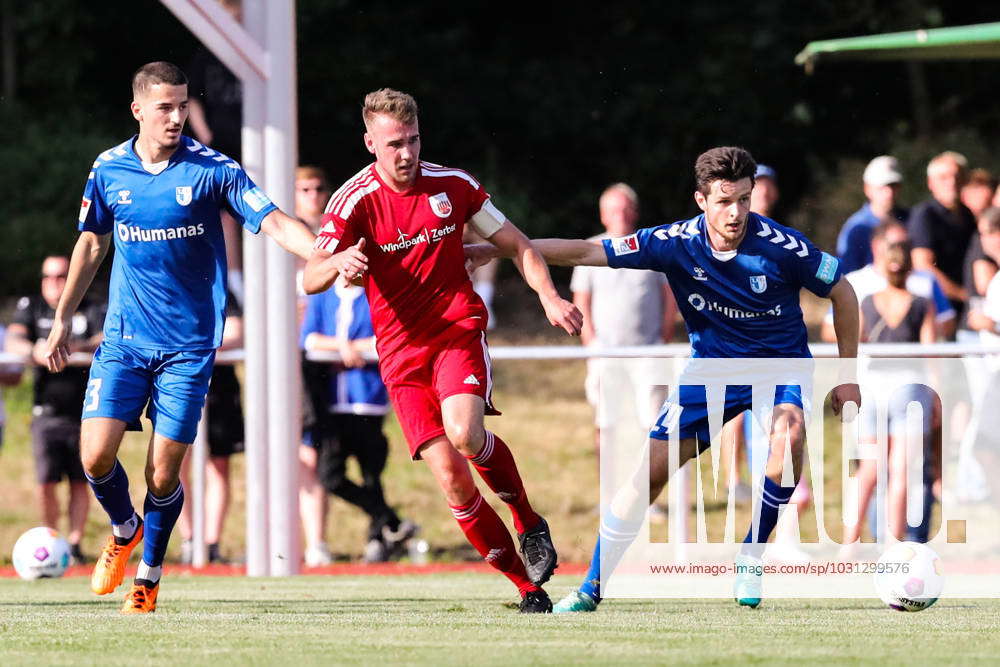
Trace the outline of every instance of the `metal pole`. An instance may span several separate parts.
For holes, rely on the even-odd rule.
[[[189,481],[192,487],[184,492],[190,493],[192,530],[192,566],[196,568],[202,568],[206,565],[207,559],[205,538],[206,510],[206,476],[205,472],[208,461],[208,406],[206,401],[198,426],[196,438],[192,446],[189,465],[190,474]]]
[[[245,299],[244,303],[245,357],[245,426],[247,575],[252,576],[266,576],[270,574],[268,527],[268,470],[267,425],[268,421],[267,334],[265,240],[245,230],[243,248]],[[264,146],[263,133],[265,114],[266,84],[258,80],[244,79],[242,154],[245,169],[255,182],[263,183]],[[244,0],[244,20],[248,31],[260,42],[264,36],[266,21],[263,0]]]
[[[301,435],[300,371],[297,350],[297,328],[294,257],[274,243],[268,243],[266,251],[267,275],[267,373],[270,387],[268,433],[270,549],[270,575],[277,576],[296,574],[299,570],[301,553],[299,534],[297,445]],[[266,49],[271,67],[266,100],[266,123],[264,132],[266,189],[273,201],[285,211],[294,209],[294,171],[297,164],[297,112],[296,93],[295,4],[293,0],[272,0],[266,3]]]

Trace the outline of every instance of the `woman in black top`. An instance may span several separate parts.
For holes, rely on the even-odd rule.
[[[929,449],[930,436],[937,422],[937,409],[930,392],[923,386],[920,371],[910,365],[894,360],[885,362],[871,361],[867,366],[867,387],[877,395],[861,415],[861,435],[858,442],[870,445],[876,442],[876,404],[891,395],[888,405],[888,486],[887,493],[888,531],[898,539],[909,538],[925,542],[931,502],[924,498],[924,519],[916,532],[909,530],[906,519],[907,490],[906,485],[906,449],[903,445],[906,437],[906,412],[910,403],[916,401],[922,406],[925,457]],[[898,243],[887,247],[886,287],[864,299],[860,306],[861,341],[868,343],[935,343],[935,310],[933,302],[907,291],[906,282],[912,268],[908,243]],[[877,460],[859,456],[857,474],[859,494],[858,519],[854,526],[845,526],[844,544],[849,545],[860,537],[861,522],[876,486]],[[925,460],[925,471],[930,470],[932,478],[935,467]]]

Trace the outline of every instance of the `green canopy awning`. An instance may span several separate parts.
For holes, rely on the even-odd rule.
[[[804,66],[810,71],[818,60],[887,60],[1000,59],[1000,22],[953,27],[890,33],[861,37],[816,41],[808,44],[795,58],[796,63]]]

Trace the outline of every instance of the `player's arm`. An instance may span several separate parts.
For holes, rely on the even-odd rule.
[[[505,256],[511,257],[527,283],[539,296],[547,317],[552,325],[561,327],[571,335],[579,335],[584,319],[576,306],[560,297],[552,282],[545,259],[530,240],[515,226],[505,220],[501,228],[489,236],[488,241]]]
[[[308,294],[315,294],[327,290],[342,273],[348,281],[352,281],[359,277],[368,267],[368,260],[363,251],[365,246],[365,239],[361,238],[353,245],[338,253],[332,253],[320,248],[315,249],[309,257],[306,264],[303,275],[303,289]]]
[[[530,243],[548,264],[564,266],[608,266],[607,258],[600,240],[551,239],[534,239]],[[490,243],[465,245],[465,254],[472,270],[495,258],[501,257],[514,258],[513,250],[496,246]]]
[[[841,277],[829,292],[829,297],[832,303],[834,325],[840,359],[854,360],[857,356],[860,332],[859,307],[854,289],[846,278]],[[832,393],[832,408],[835,414],[839,414],[844,404],[853,401],[860,409],[861,403],[860,391],[852,371],[849,377],[845,378],[845,382],[835,387]]]
[[[664,282],[662,287],[664,322],[663,320],[662,338],[664,342],[669,344],[673,340],[675,333],[677,312],[678,310],[675,298],[671,288],[667,282]]]
[[[261,223],[261,229],[287,251],[300,257],[305,260],[309,259],[316,238],[306,225],[300,221],[287,215],[279,209],[275,209],[266,215]]]
[[[46,344],[45,358],[49,371],[59,372],[67,365],[70,353],[68,341],[72,329],[71,320],[77,310],[97,271],[104,259],[111,244],[111,234],[98,234],[88,231],[82,231],[71,256],[66,286],[57,306],[51,331]]]

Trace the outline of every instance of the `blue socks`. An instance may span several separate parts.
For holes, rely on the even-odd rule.
[[[763,490],[760,504],[744,541],[741,553],[759,558],[762,556],[766,543],[778,520],[780,505],[788,503],[795,490],[795,486],[784,487],[777,484],[768,477],[764,477]]]
[[[117,459],[112,470],[101,478],[94,479],[88,475],[86,477],[97,499],[110,517],[112,524],[124,524],[132,519],[135,515],[134,508],[129,493],[129,483],[127,474]]]
[[[635,538],[643,521],[632,521],[616,517],[608,511],[602,519],[598,538],[589,568],[584,581],[579,588],[579,592],[587,595],[597,602],[601,601],[600,586],[602,548],[604,558],[607,563],[609,572],[616,568],[621,558]]]
[[[183,486],[179,483],[177,488],[167,496],[163,498],[157,497],[148,492],[144,503],[144,517],[145,527],[143,561],[147,566],[156,567],[162,565],[172,530],[183,506],[184,498]]]

